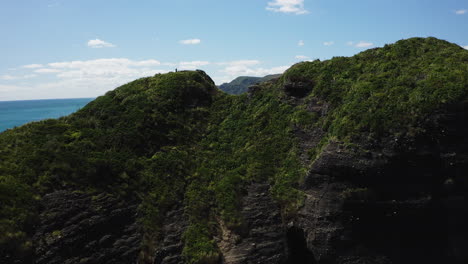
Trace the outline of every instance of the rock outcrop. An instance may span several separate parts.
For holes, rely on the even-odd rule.
[[[108,194],[102,193],[96,193],[92,195],[68,191],[58,191],[47,195],[42,199],[38,225],[33,238],[35,249],[35,263],[39,264],[86,263],[136,263],[140,248],[141,235],[136,221],[137,217],[136,212],[137,205],[116,198]]]
[[[468,260],[466,235],[468,227],[462,223],[468,221],[467,186],[466,182],[467,165],[468,143],[465,136],[468,131],[468,115],[466,103],[462,102],[435,113],[426,122],[426,132],[415,138],[387,138],[382,144],[374,145],[365,153],[353,150],[340,148],[338,142],[328,145],[310,169],[302,187],[306,194],[305,202],[298,215],[293,221],[295,227],[305,233],[308,248],[318,263],[464,263]]]
[[[169,211],[166,215],[164,223],[163,223],[161,235],[162,239],[158,244],[155,255],[153,263],[156,264],[160,263],[163,264],[175,264],[183,262],[182,253],[183,247],[182,236],[188,224],[187,221],[183,208],[179,208],[174,210]]]
[[[269,195],[269,186],[266,184],[254,184],[248,187],[247,194],[244,198],[241,214],[244,220],[244,226],[242,231],[238,234],[234,231],[229,230],[221,224],[222,230],[218,245],[222,253],[223,259],[223,263],[230,264],[253,263],[283,263],[287,257],[287,253],[286,240],[284,234],[284,226],[282,223],[279,207]]]

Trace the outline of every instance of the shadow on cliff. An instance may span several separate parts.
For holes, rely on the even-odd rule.
[[[360,254],[373,254],[387,256],[394,263],[468,263],[468,241],[467,236],[468,206],[466,196],[468,184],[466,178],[468,171],[468,104],[464,102],[439,112],[432,117],[426,133],[412,142],[403,143],[403,151],[392,157],[386,166],[365,176],[361,183],[371,190],[374,195],[370,200],[356,200],[346,202],[344,209],[347,214],[347,229],[352,231],[352,241],[358,241],[359,247],[365,248]]]

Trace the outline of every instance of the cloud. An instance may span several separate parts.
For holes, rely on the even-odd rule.
[[[10,85],[4,85],[0,84],[0,91],[1,92],[3,93],[6,92],[14,91],[18,90],[19,87],[18,86]],[[0,93],[0,99],[0,100],[4,99],[1,97],[1,93]]]
[[[59,6],[61,4],[60,1],[62,0],[53,0],[55,1],[50,1],[50,3],[46,6],[49,8],[51,8]]]
[[[304,0],[273,0],[267,4],[266,10],[274,12],[279,12],[283,13],[300,15],[301,14],[305,14],[310,13],[304,7]]]
[[[17,78],[16,76],[8,75],[0,75],[0,80],[5,80],[7,81],[12,80],[16,80]]]
[[[262,76],[284,72],[290,65],[279,66],[275,65],[264,66],[261,61],[253,59],[227,61],[223,62],[211,62],[206,60],[181,61],[176,63],[162,62],[154,59],[142,60],[134,60],[126,58],[103,58],[99,59],[50,62],[39,67],[20,68],[28,75],[17,75],[5,72],[12,75],[0,75],[0,100],[42,99],[47,98],[67,98],[90,97],[101,95],[110,90],[141,77],[150,76],[159,73],[165,73],[174,70],[174,67],[190,70],[203,67],[219,85],[223,81],[229,81],[239,76],[245,75],[250,76]],[[38,77],[34,79],[24,80],[34,76]]]
[[[331,46],[334,45],[334,41],[329,41],[327,42],[323,42],[323,45],[327,46]]]
[[[295,57],[295,58],[301,60],[306,60],[310,58],[307,56],[302,55],[298,55],[296,56]]]
[[[62,71],[57,69],[44,68],[40,68],[42,69],[38,69],[33,72],[40,73],[57,73]]]
[[[201,42],[201,40],[196,38],[194,39],[192,39],[180,40],[179,43],[185,45],[193,45],[200,44]]]
[[[158,66],[162,63],[156,60],[145,60],[137,61],[124,58],[111,58],[109,59],[100,59],[84,61],[75,61],[51,63],[47,64],[52,68],[61,70],[57,76],[62,78],[77,77],[79,76],[87,78],[91,77],[108,78],[124,78],[122,79],[137,77],[141,77],[149,75],[154,70],[150,67]]]
[[[375,44],[368,42],[361,41],[355,45],[355,47],[360,48],[365,48],[373,46]]]
[[[230,81],[239,76],[253,76],[262,77],[266,75],[282,73],[291,66],[287,65],[274,67],[258,67],[262,63],[257,60],[236,60],[238,61],[233,61],[218,63],[218,65],[225,66],[217,71],[222,75],[214,75],[213,78],[217,84],[219,84]]]
[[[151,76],[157,73],[164,73],[170,71],[168,70],[159,68],[161,64],[159,61],[153,59],[145,60],[132,60],[125,58],[111,58],[104,59],[68,61],[48,63],[47,68],[31,69],[34,73],[49,74],[46,79],[41,82],[37,81],[26,84],[18,83],[12,83],[25,89],[16,91],[13,86],[7,86],[14,90],[9,90],[8,94],[1,94],[1,98],[6,99],[17,99],[64,98],[90,97],[104,94],[107,91],[126,83],[145,76]]]
[[[95,40],[90,40],[87,42],[87,46],[93,48],[108,48],[115,47],[115,45],[111,43],[98,39],[93,39]]]
[[[24,68],[33,69],[36,68],[41,68],[44,66],[41,64],[28,64],[30,65],[25,65],[21,67]]]
[[[298,47],[299,46],[301,47],[305,45],[304,41],[302,40],[301,39],[298,43]]]
[[[468,50],[468,45],[462,47],[467,50]]]
[[[210,62],[206,61],[189,61],[185,62],[181,62],[179,63],[179,67],[182,69],[190,70],[194,70],[202,66],[205,66],[210,64]]]
[[[367,48],[373,46],[374,46],[374,44],[370,42],[362,41],[361,41],[357,43],[352,42],[354,41],[350,41],[346,43],[348,46],[352,46],[358,48]]]
[[[0,75],[0,80],[6,81],[21,80],[33,78],[37,76],[36,74],[29,74],[25,75],[18,76],[8,75]]]
[[[237,61],[222,62],[217,64],[220,65],[239,66],[250,66],[260,64],[261,62],[257,60],[235,60]]]
[[[76,69],[89,67],[90,68],[117,68],[140,67],[144,67],[157,66],[161,64],[159,61],[153,59],[147,60],[136,61],[125,58],[112,58],[108,59],[100,59],[84,61],[77,61],[61,62],[49,63],[48,66],[55,68],[63,68]]]
[[[243,66],[236,66],[228,67],[220,71],[221,72],[229,75],[230,76],[263,76],[271,74],[275,74],[282,73],[290,67],[291,66],[287,65],[285,66],[281,66],[269,68],[251,68]]]
[[[65,79],[73,78],[88,79],[91,81],[93,79],[110,79],[126,81],[136,78],[151,75],[159,71],[150,67],[159,66],[160,62],[156,60],[146,60],[136,61],[124,58],[111,58],[109,59],[100,59],[84,61],[74,61],[49,63],[50,70],[56,70],[57,74],[57,77]]]
[[[23,91],[27,91],[28,89],[27,87],[15,85],[6,85],[0,84],[0,101],[10,100],[14,100],[17,98],[8,96],[9,93],[17,93]],[[20,99],[22,99],[21,97]]]
[[[76,91],[83,96],[93,96],[101,94],[120,85],[141,77],[150,76],[159,73],[167,72],[167,70],[153,68],[162,64],[158,61],[153,59],[149,60],[132,60],[125,58],[112,58],[108,59],[101,59],[82,61],[70,61],[49,63],[50,71],[57,70],[56,76],[58,81],[47,84],[42,84],[42,88],[51,87],[58,90],[59,84],[64,85],[70,85],[70,90],[84,89],[83,92]],[[84,94],[87,90],[88,95]]]
[[[162,64],[159,61],[152,59],[149,60],[135,61],[128,60],[129,63],[127,64],[130,66],[142,67],[147,66],[145,67],[153,66],[157,66]]]
[[[463,15],[467,13],[468,11],[467,9],[458,9],[460,10],[456,10],[455,13],[455,14],[459,15]]]

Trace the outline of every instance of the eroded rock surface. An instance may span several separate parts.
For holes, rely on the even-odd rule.
[[[178,208],[167,213],[162,229],[161,236],[164,238],[158,243],[159,245],[154,258],[154,264],[172,264],[183,263],[182,253],[183,247],[182,236],[188,224],[183,208]]]
[[[243,200],[241,214],[245,224],[240,229],[230,230],[220,221],[219,235],[216,239],[221,255],[221,263],[231,264],[244,263],[325,263],[354,264],[375,263],[379,264],[400,263],[465,263],[468,259],[467,223],[468,209],[466,196],[468,164],[468,140],[465,136],[468,132],[468,117],[462,104],[434,114],[427,122],[428,131],[415,138],[388,138],[379,143],[362,143],[366,151],[345,147],[339,142],[332,142],[326,146],[310,168],[300,187],[305,195],[304,204],[292,218],[282,219],[280,207],[271,196],[269,183],[251,183]],[[58,191],[45,196],[42,201],[42,211],[34,239],[36,250],[36,263],[137,263],[141,240],[136,220],[136,205],[105,194],[92,195],[66,191]],[[187,226],[183,205],[167,212],[153,262],[168,264],[183,263],[183,233]],[[322,131],[304,131],[298,128],[295,132],[303,152],[319,142]],[[302,153],[302,162],[308,162],[306,153]]]
[[[287,257],[284,227],[281,219],[279,207],[269,195],[269,188],[268,184],[257,184],[255,183],[248,187],[248,192],[243,201],[242,215],[245,225],[243,232],[240,234],[223,228],[222,236],[218,244],[223,256],[223,263],[229,264],[252,263],[283,263]]]
[[[468,259],[467,226],[461,223],[468,221],[467,186],[466,176],[468,161],[468,144],[465,136],[468,131],[466,105],[462,103],[440,111],[426,120],[426,132],[412,138],[386,138],[377,144],[362,143],[368,151],[363,151],[341,147],[338,142],[333,142],[326,147],[310,169],[302,187],[306,195],[305,203],[294,220],[293,226],[305,234],[308,249],[312,252],[317,263],[466,263]]]
[[[140,246],[141,238],[136,221],[136,211],[137,205],[124,201],[103,193],[91,195],[67,191],[58,191],[46,195],[42,200],[42,209],[38,226],[34,236],[36,264],[89,263],[136,263]]]

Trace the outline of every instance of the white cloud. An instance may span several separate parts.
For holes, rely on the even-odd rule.
[[[206,60],[181,61],[176,63],[162,62],[154,59],[144,60],[133,60],[126,58],[105,58],[101,59],[53,62],[45,64],[40,68],[33,67],[27,68],[22,67],[21,71],[26,71],[23,76],[13,74],[9,75],[0,75],[0,100],[16,100],[27,99],[91,97],[101,95],[108,91],[126,83],[142,77],[173,71],[175,67],[183,69],[193,69],[204,67],[216,83],[220,84],[220,81],[229,81],[239,76],[245,75],[250,76],[262,76],[284,72],[291,65],[278,66],[272,65],[264,66],[260,60],[238,60],[222,62],[211,62]],[[25,80],[36,75],[38,79]]]
[[[136,61],[125,58],[111,58],[109,59],[100,59],[84,61],[77,61],[63,62],[49,63],[48,65],[53,68],[67,68],[71,69],[86,68],[86,67],[93,68],[97,68],[97,69],[101,68],[136,67],[144,67],[157,66],[161,64],[159,61],[153,59],[149,60]]]
[[[6,92],[14,91],[18,90],[19,87],[18,86],[10,85],[4,85],[0,84],[0,91],[1,92],[3,93]],[[0,93],[0,99],[0,100],[4,99],[1,97],[1,93]]]
[[[218,65],[222,65],[237,66],[250,66],[260,64],[261,62],[257,60],[235,60],[237,61],[224,62],[218,63]]]
[[[61,4],[60,1],[62,0],[53,0],[55,1],[50,1],[50,3],[46,6],[49,8],[51,8],[59,6]]]
[[[272,68],[259,67],[260,61],[256,60],[239,60],[235,61],[218,63],[218,65],[226,66],[223,68],[217,71],[223,75],[219,76],[216,75],[212,77],[218,85],[224,82],[230,81],[239,76],[255,76],[260,77],[271,74],[275,74],[282,73],[291,66],[288,65],[284,66],[270,67]]]
[[[162,64],[159,61],[152,59],[148,60],[136,61],[129,61],[129,66],[144,67],[157,66]]]
[[[44,66],[41,64],[31,64],[22,66],[24,68],[32,69],[37,68],[41,68]]]
[[[334,45],[334,41],[329,41],[327,42],[323,42],[323,45],[327,46],[331,46]]]
[[[200,44],[201,42],[201,40],[196,38],[194,39],[192,39],[180,40],[179,43],[185,45],[193,45]]]
[[[101,59],[82,61],[74,61],[56,62],[47,64],[47,68],[31,69],[31,71],[44,74],[49,73],[46,80],[32,82],[30,83],[14,83],[10,86],[3,85],[3,90],[9,90],[3,94],[0,93],[1,99],[5,100],[12,99],[16,100],[23,99],[58,98],[90,97],[100,95],[123,84],[145,76],[151,76],[157,73],[165,73],[169,70],[157,68],[162,64],[155,59],[147,60],[132,60],[124,58],[111,58],[109,59]],[[14,85],[17,87],[22,87],[25,89],[16,89]],[[8,79],[12,79],[9,75]]]
[[[355,45],[355,47],[360,48],[367,48],[373,46],[374,44],[369,42],[361,41]]]
[[[23,97],[18,94],[20,94],[29,92],[29,88],[24,86],[14,85],[10,85],[0,84],[0,101],[5,101],[16,100],[27,99],[27,97]]]
[[[289,13],[298,15],[302,14],[306,14],[310,12],[304,8],[304,0],[273,0],[267,4],[266,10],[274,12]]]
[[[269,68],[253,68],[237,66],[228,67],[220,71],[220,72],[228,74],[230,76],[263,76],[271,74],[277,74],[282,73],[290,67],[289,65],[285,66],[281,66]]]
[[[61,72],[61,70],[48,68],[40,68],[42,69],[38,69],[33,72],[40,73],[56,73]]]
[[[298,55],[296,56],[295,57],[295,58],[301,60],[306,60],[310,58],[307,56],[302,55]]]
[[[468,50],[468,45],[462,47],[467,50]]]
[[[16,80],[17,78],[17,77],[10,75],[0,75],[0,80],[5,80],[9,81],[10,80]]]
[[[26,74],[28,75],[23,75],[23,79],[27,79],[37,77],[37,75],[35,74]]]
[[[210,62],[206,61],[188,61],[186,62],[181,62],[179,63],[179,67],[182,69],[190,70],[194,70],[198,68],[198,67],[205,66],[210,64]]]
[[[38,75],[32,74],[28,74],[26,75],[17,76],[9,75],[0,75],[0,80],[6,81],[21,80],[33,78],[37,76]]]
[[[358,48],[367,48],[373,46],[374,46],[374,44],[370,42],[362,41],[361,41],[357,43],[352,42],[354,41],[350,41],[346,43],[346,45],[351,46]]]
[[[301,47],[305,45],[304,41],[302,40],[301,39],[298,43],[298,47],[299,46]]]
[[[115,45],[111,43],[98,39],[93,39],[95,40],[90,40],[87,42],[87,46],[93,48],[106,48],[115,47]]]
[[[468,11],[467,9],[458,9],[460,10],[456,10],[455,13],[455,14],[459,15],[463,15],[467,13]]]

